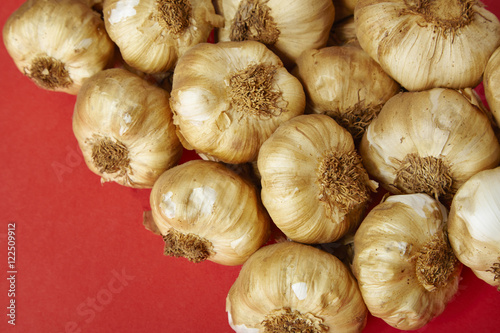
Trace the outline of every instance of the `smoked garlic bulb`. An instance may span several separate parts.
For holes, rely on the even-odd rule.
[[[151,188],[158,177],[166,170],[177,164],[182,153],[182,146],[176,134],[169,103],[169,95],[166,91],[123,69],[116,68],[102,71],[87,80],[78,94],[73,117],[73,130],[89,169],[101,177],[101,182],[113,181],[122,185],[137,188]]]
[[[192,160],[167,170],[153,186],[150,198],[153,219],[165,242],[164,255],[186,258],[196,263],[206,260],[225,265],[239,265],[244,263],[250,255],[260,248],[268,240],[270,229],[270,219],[262,205],[255,187],[219,162],[199,160]]]
[[[493,54],[489,60],[484,73],[484,77],[483,82],[485,97],[491,112],[495,120],[497,125],[500,125],[500,46]]]
[[[470,96],[451,89],[435,88],[427,91],[401,93],[391,98],[383,107],[377,118],[369,125],[362,139],[359,150],[368,173],[394,194],[409,193],[426,193],[449,203],[454,194],[466,180],[479,171],[496,167],[500,161],[500,146],[487,115],[469,101]]]
[[[106,33],[104,24],[98,13],[94,12],[89,6],[78,0],[27,0],[9,17],[3,28],[3,39],[7,50],[19,70],[40,87],[47,90],[63,92],[76,95],[84,81],[94,74],[106,68],[112,60],[115,46]]]
[[[221,16],[215,14],[215,10],[210,0],[105,0],[103,11],[106,28],[111,38],[118,46],[125,62],[137,69],[146,73],[156,73],[168,71],[174,67],[178,58],[194,45],[206,41],[213,28],[221,25],[223,21]]]
[[[500,166],[494,169],[482,171],[470,178],[457,192],[452,203],[449,217],[448,228],[449,239],[457,257],[462,263],[470,268],[481,279],[500,290]]]
[[[226,308],[229,323],[233,330],[240,333],[258,332],[269,333],[301,332],[316,333],[334,332],[336,333],[361,332],[366,324],[367,311],[360,294],[356,281],[343,263],[333,255],[310,246],[292,242],[283,242],[266,246],[254,253],[243,266],[238,277],[230,289],[226,299]]]
[[[281,58],[287,67],[291,67],[297,58],[304,50],[321,48],[325,46],[329,36],[329,32],[335,17],[335,10],[331,0],[297,1],[265,0],[217,0],[218,10],[224,18],[224,26],[218,29],[218,41],[236,41],[253,40],[258,41],[266,45]]]
[[[492,53],[500,44],[500,23],[496,16],[485,8],[479,0],[359,0],[354,12],[358,39],[364,50],[379,63],[384,70],[404,87],[411,91],[420,91],[437,87],[458,88],[475,87],[480,82],[488,60]]]
[[[288,237],[297,242],[313,244],[333,242],[357,227],[364,213],[372,191],[376,190],[377,184],[369,179],[354,145],[352,136],[332,119],[325,115],[302,115],[283,123],[263,145],[258,157],[258,170],[261,176],[262,189],[261,194],[264,205],[278,228]]]
[[[462,266],[455,256],[447,238],[446,231],[447,211],[441,204],[426,194],[392,195],[371,210],[361,224],[354,237],[354,249],[353,272],[357,279],[365,304],[372,315],[382,319],[390,325],[401,330],[413,330],[423,327],[432,319],[442,313],[448,303],[457,291]]]
[[[355,140],[361,139],[366,127],[376,116],[386,101],[400,91],[400,85],[386,74],[376,62],[365,52],[355,44],[343,46],[333,46],[320,49],[304,51],[297,60],[297,65],[292,73],[297,76],[303,85],[307,98],[306,113],[326,114],[331,117],[350,132]]]
[[[221,42],[215,44],[203,43],[194,47],[180,59],[173,76],[173,85],[171,95],[171,105],[174,112],[174,121],[180,130],[178,134],[186,148],[195,150],[208,158],[234,164],[250,162],[256,159],[260,146],[272,134],[279,124],[304,112],[305,104],[305,95],[301,83],[283,67],[281,60],[261,43],[253,41]]]

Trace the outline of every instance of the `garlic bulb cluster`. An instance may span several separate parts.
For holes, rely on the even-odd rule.
[[[310,246],[292,242],[283,242],[265,246],[253,254],[244,264],[236,280],[230,289],[226,299],[226,309],[230,326],[237,332],[266,332],[270,333],[301,332],[317,333],[332,332],[361,332],[366,324],[367,311],[355,280],[344,264],[333,255]]]
[[[500,22],[496,16],[485,8],[479,0],[359,0],[354,13],[359,42],[365,51],[380,64],[384,70],[404,87],[411,91],[425,90],[437,87],[457,88],[475,87],[480,82],[488,60],[492,53],[500,44]]]
[[[500,290],[500,167],[493,169],[482,171],[472,177],[458,190],[453,200],[449,216],[448,229],[449,239],[457,257],[462,263],[470,268],[481,279]]]
[[[296,1],[264,0],[217,0],[217,6],[218,10],[224,18],[224,26],[218,29],[218,41],[238,41],[253,40],[258,41],[266,45],[281,58],[287,67],[292,66],[296,59],[304,50],[324,47],[328,39],[330,29],[334,21],[335,11],[332,0]]]
[[[255,41],[244,41],[240,42],[220,42],[216,44],[202,43],[192,48],[181,57],[174,72],[171,96],[171,104],[174,115],[174,123],[179,127],[178,135],[186,148],[195,150],[211,159],[234,164],[250,162],[256,159],[260,146],[272,134],[279,124],[304,112],[305,104],[305,94],[299,80],[287,71],[280,59],[263,44]]]
[[[193,262],[200,262],[206,260],[225,265],[241,265],[268,240],[270,232],[270,219],[262,205],[255,187],[219,162],[199,160],[192,160],[165,171],[154,185],[150,198],[153,219],[165,242],[165,254],[170,256],[184,257]]]
[[[27,0],[9,17],[3,28],[3,39],[7,50],[18,69],[40,87],[47,90],[63,92],[76,95],[84,81],[91,76],[107,67],[113,58],[114,50],[114,45],[106,33],[104,24],[100,16],[87,5],[78,0]]]
[[[413,330],[423,327],[432,319],[442,313],[448,303],[457,291],[462,266],[455,256],[446,236],[447,211],[441,204],[426,194],[392,195],[371,210],[361,224],[354,237],[354,249],[353,272],[358,282],[365,304],[372,315],[382,319],[390,325],[401,330]]]
[[[500,145],[494,133],[488,117],[477,107],[468,100],[474,96],[462,95],[458,90],[435,88],[427,91],[401,93],[391,98],[383,107],[377,118],[369,125],[362,139],[359,150],[368,173],[377,180],[392,193],[425,193],[448,202],[464,182],[477,172],[496,167],[500,161]]]
[[[257,161],[262,187],[261,195],[263,203],[277,227],[289,238],[298,242],[313,244],[333,242],[358,226],[363,216],[372,191],[377,187],[376,182],[370,180],[362,164],[361,158],[355,148],[352,136],[332,119],[325,115],[300,115],[282,124],[262,146]]]
[[[297,60],[297,65],[292,73],[297,76],[303,85],[307,96],[306,113],[326,114],[331,117],[350,132],[355,140],[361,139],[366,127],[377,115],[386,101],[400,91],[400,85],[386,74],[378,64],[365,52],[355,44],[327,47],[317,50],[305,50]]]
[[[497,125],[500,124],[500,46],[492,55],[489,60],[486,67],[484,74],[483,82],[485,97],[491,112],[495,120]]]
[[[88,168],[101,177],[102,182],[113,181],[122,185],[137,188],[151,188],[159,176],[166,170],[177,164],[182,153],[182,146],[176,134],[169,103],[169,95],[166,91],[123,69],[116,68],[102,71],[89,78],[83,85],[77,96],[73,117],[73,130]]]
[[[175,1],[165,0],[106,0],[104,3],[103,12],[105,24],[110,37],[117,44],[125,61],[131,66],[146,73],[156,73],[168,71],[174,67],[178,58],[194,45],[206,41],[213,28],[219,26],[223,23],[222,17],[216,14],[211,0],[179,0]]]

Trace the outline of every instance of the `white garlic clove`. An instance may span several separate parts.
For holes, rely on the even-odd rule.
[[[257,161],[262,187],[262,200],[277,227],[293,241],[312,244],[333,242],[357,227],[361,220],[371,194],[377,187],[376,182],[370,180],[361,162],[361,158],[356,151],[352,137],[347,131],[326,115],[300,115],[282,124],[262,146]]]
[[[196,151],[210,159],[236,164],[250,162],[256,159],[260,146],[272,134],[279,124],[304,112],[305,104],[305,94],[299,81],[284,68],[279,58],[261,43],[252,41],[242,42],[220,42],[216,44],[203,43],[194,47],[179,59],[173,78],[173,87],[171,95],[171,104],[174,115],[174,121],[179,129],[179,136],[185,147]]]
[[[267,45],[275,53],[280,56],[286,67],[291,67],[297,58],[304,50],[321,48],[325,46],[335,17],[335,10],[331,0],[300,1],[287,2],[276,0],[217,0],[218,10],[224,18],[224,26],[218,29],[218,41],[234,41],[255,40]]]
[[[44,89],[63,92],[76,95],[84,81],[91,76],[107,67],[112,60],[115,46],[106,33],[102,19],[89,6],[78,0],[28,0],[19,7],[8,19],[3,28],[3,38],[6,48],[19,70],[39,86]]]
[[[399,84],[389,77],[373,59],[357,45],[352,43],[350,45],[326,47],[318,50],[305,50],[297,60],[297,65],[292,72],[303,84],[307,99],[306,113],[325,114],[331,117],[348,130],[356,141],[360,140],[367,126],[377,115],[386,101],[400,91]]]
[[[73,115],[73,131],[81,149],[86,163],[90,170],[100,176],[102,182],[113,181],[125,186],[137,188],[151,188],[158,177],[166,170],[177,164],[182,153],[182,147],[176,135],[169,103],[169,95],[166,91],[123,69],[114,68],[102,71],[87,80],[78,94]]]
[[[184,257],[193,262],[200,262],[206,260],[225,265],[240,265],[268,240],[270,229],[270,219],[260,201],[256,188],[249,182],[220,163],[211,161],[193,160],[172,168],[163,173],[153,187],[150,198],[152,212],[155,223],[165,242],[165,255],[177,257]]]
[[[411,91],[421,91],[437,87],[458,88],[474,87],[480,83],[487,62],[492,53],[500,44],[500,23],[497,17],[486,9],[479,0],[423,0],[419,1],[397,0],[359,0],[355,9],[356,30],[359,42],[365,51],[379,63],[384,70],[404,87]]]
[[[216,14],[213,6],[210,0],[182,0],[178,1],[158,0],[106,0],[104,5],[103,11],[106,28],[111,38],[118,46],[125,61],[131,66],[146,73],[158,73],[173,69],[179,57],[196,44],[206,42],[213,28],[222,24],[222,17]]]
[[[401,93],[391,98],[384,106],[378,116],[368,127],[362,139],[359,150],[368,173],[394,194],[409,193],[425,193],[448,202],[464,182],[477,172],[497,166],[500,161],[500,145],[494,133],[488,117],[477,107],[470,103],[468,98],[457,91],[450,89],[435,88],[427,91]]]
[[[314,333],[333,332],[361,332],[366,324],[367,311],[355,280],[343,263],[333,255],[307,245],[287,241],[265,246],[254,253],[244,264],[237,279],[231,287],[226,299],[226,309],[230,326],[237,332],[310,332]]]
[[[481,171],[469,179],[457,192],[452,202],[449,218],[448,227],[449,239],[458,259],[467,266],[481,279],[500,290],[500,166],[494,169]]]
[[[423,327],[431,320],[442,313],[448,303],[457,292],[461,269],[461,265],[455,256],[447,238],[446,231],[447,211],[439,202],[425,194],[392,195],[370,211],[356,232],[354,239],[354,249],[353,272],[357,279],[365,303],[371,314],[383,320],[390,325],[401,330],[413,330]]]

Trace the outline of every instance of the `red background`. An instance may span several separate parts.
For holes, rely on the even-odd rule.
[[[1,42],[0,51],[0,261],[0,332],[122,332],[207,332],[230,333],[225,307],[226,295],[241,268],[221,266],[210,262],[195,264],[181,258],[171,258],[163,256],[163,240],[142,227],[142,211],[149,209],[149,190],[136,190],[109,183],[102,186],[97,176],[90,172],[83,161],[72,131],[71,120],[75,96],[47,91],[38,88],[18,71]],[[469,269],[464,268],[458,294],[442,315],[417,332],[500,332],[500,293],[474,276]],[[16,223],[16,326],[9,325],[7,316],[9,303],[7,276],[7,224]],[[10,14],[21,5],[22,0],[4,0],[0,8],[0,23],[2,27]],[[379,319],[369,317],[365,332],[398,332]],[[500,5],[496,0],[484,0],[489,9],[499,15]],[[193,158],[193,153],[185,153],[183,161]]]

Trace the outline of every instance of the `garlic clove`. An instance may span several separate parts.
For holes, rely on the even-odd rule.
[[[154,185],[150,197],[152,212],[155,223],[165,242],[165,255],[177,257],[184,257],[193,262],[200,262],[206,260],[225,265],[239,265],[246,261],[248,257],[264,244],[268,240],[270,229],[270,219],[262,205],[255,187],[249,182],[220,163],[211,161],[193,160],[172,168],[163,173]],[[228,199],[229,198],[238,198],[238,200]]]
[[[63,92],[76,95],[84,81],[91,76],[107,67],[113,58],[114,50],[114,45],[106,33],[102,19],[89,6],[78,0],[27,0],[7,20],[3,29],[3,38],[6,48],[18,69],[40,87],[47,90]]]
[[[391,195],[383,202],[374,207],[363,220],[354,237],[354,249],[353,272],[358,282],[360,290],[366,305],[371,314],[383,320],[390,325],[401,330],[413,330],[423,327],[431,320],[442,313],[448,303],[457,291],[462,266],[456,258],[448,241],[446,233],[447,212],[445,207],[426,194]]]
[[[477,0],[442,0],[434,1],[426,0],[418,1],[396,0],[358,0],[355,10],[356,31],[361,47],[378,62],[385,71],[405,88],[411,91],[421,91],[437,87],[460,88],[474,87],[480,83],[489,57],[500,44],[500,21]]]
[[[456,90],[437,88],[426,91],[401,93],[391,98],[384,106],[378,116],[368,127],[362,139],[359,150],[368,173],[394,194],[409,193],[425,193],[448,202],[464,182],[477,172],[497,166],[500,161],[500,145],[494,133],[488,117],[477,107],[471,104],[467,98]]]
[[[286,236],[295,241],[312,244],[333,242],[358,226],[370,197],[370,193],[377,188],[377,183],[370,180],[361,162],[361,158],[356,151],[352,137],[347,131],[326,115],[301,115],[283,123],[262,146],[257,161],[262,187],[262,201],[276,225]]]
[[[216,13],[210,0],[183,0],[179,1],[155,0],[105,0],[103,11],[106,28],[111,38],[118,46],[125,61],[131,66],[146,73],[160,73],[174,68],[179,57],[196,44],[206,41],[213,28],[222,24],[222,18]]]
[[[182,153],[182,147],[176,135],[169,103],[169,95],[166,91],[123,69],[114,68],[102,71],[87,80],[78,94],[73,115],[73,131],[81,149],[86,163],[90,170],[100,176],[102,182],[113,181],[125,186],[137,188],[151,188],[158,177],[167,169],[177,164]]]
[[[226,300],[226,309],[230,326],[235,332],[310,332],[317,333],[329,331],[340,332],[361,332],[366,324],[367,312],[355,280],[343,263],[333,255],[307,245],[287,241],[265,246],[254,253],[244,264],[236,280],[229,290]]]
[[[218,41],[234,41],[255,40],[267,45],[275,53],[279,55],[287,68],[291,67],[297,58],[304,50],[324,47],[328,39],[329,32],[335,17],[335,10],[331,0],[301,1],[286,2],[275,0],[217,0],[218,10],[224,18],[224,26],[218,29]]]
[[[203,43],[194,47],[179,60],[174,73],[171,97],[171,104],[174,114],[174,122],[178,127],[181,140],[186,148],[193,149],[211,159],[233,164],[250,162],[256,159],[261,145],[281,123],[304,112],[305,102],[305,94],[299,81],[285,69],[279,58],[262,44],[254,41],[220,42],[216,44]]]
[[[493,169],[482,171],[471,177],[457,192],[452,202],[448,225],[449,239],[458,259],[467,266],[481,279],[500,290],[500,171],[500,166]]]

